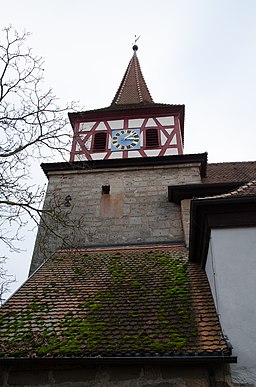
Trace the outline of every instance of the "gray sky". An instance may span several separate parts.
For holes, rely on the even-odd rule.
[[[208,152],[210,162],[255,160],[256,134],[254,118],[256,95],[256,0],[132,0],[128,1],[116,0],[75,0],[71,1],[59,0],[10,0],[1,3],[0,29],[11,24],[19,31],[25,30],[32,33],[28,43],[36,54],[45,58],[45,85],[51,87],[62,103],[75,100],[86,110],[108,106],[112,100],[133,52],[131,48],[135,35],[140,36],[138,56],[144,76],[151,94],[155,102],[186,105],[185,122],[185,153],[195,153]],[[33,246],[35,232],[25,231],[23,244],[25,252],[17,256],[13,253],[8,265],[9,272],[16,274],[17,281],[13,289],[26,279]],[[43,172],[35,164],[34,179],[45,183]]]

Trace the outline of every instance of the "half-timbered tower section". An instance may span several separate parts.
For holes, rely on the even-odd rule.
[[[74,132],[70,161],[98,160],[173,155],[182,155],[183,151],[184,105],[173,105],[154,103],[148,89],[141,71],[137,55],[137,46],[133,46],[134,53],[111,105],[106,108],[76,113],[70,113],[69,116]]]

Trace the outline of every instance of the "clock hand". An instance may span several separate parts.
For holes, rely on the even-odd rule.
[[[134,135],[132,134],[127,135],[129,136],[124,137],[125,140],[129,138],[131,138],[132,135],[132,139],[134,139]]]
[[[125,137],[124,140],[134,140],[134,137]]]

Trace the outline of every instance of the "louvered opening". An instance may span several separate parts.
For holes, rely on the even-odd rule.
[[[146,132],[146,147],[157,147],[159,146],[158,131],[157,129],[147,129]]]
[[[101,151],[106,149],[106,142],[107,134],[104,132],[99,132],[101,133],[96,133],[94,136],[93,152],[94,151]]]

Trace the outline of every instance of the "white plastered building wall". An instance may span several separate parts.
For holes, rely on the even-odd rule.
[[[223,331],[228,337],[233,347],[233,354],[238,356],[238,363],[231,366],[232,372],[232,381],[235,383],[249,383],[256,387],[256,227],[244,227],[238,228],[212,229],[208,252],[206,267],[206,271]]]

